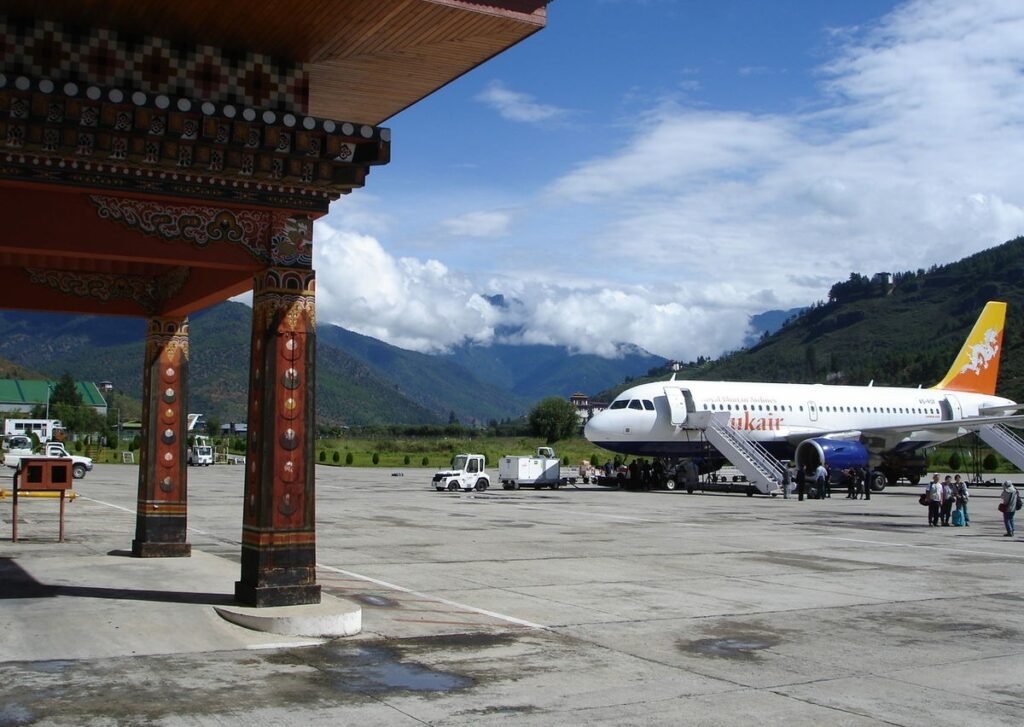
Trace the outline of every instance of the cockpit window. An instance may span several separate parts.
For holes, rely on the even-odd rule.
[[[644,409],[650,411],[654,411],[655,407],[652,401],[648,400],[643,400],[643,405]]]
[[[641,410],[643,409],[643,407],[640,400],[631,400],[628,405],[628,408],[632,409]]]
[[[613,410],[626,408],[628,404],[628,400],[622,399],[624,400],[616,400],[610,405],[609,409]]]

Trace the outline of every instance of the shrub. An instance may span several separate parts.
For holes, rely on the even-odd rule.
[[[428,466],[429,464],[429,458],[426,456],[424,456],[421,461],[421,465],[424,466]]]
[[[950,456],[948,461],[949,469],[955,472],[961,468],[961,458],[959,452],[953,452]]]
[[[76,453],[80,453],[83,449],[83,445],[81,440],[76,440],[73,446]]]
[[[372,464],[374,465],[378,465],[380,461],[380,457],[378,453],[374,452],[372,455]]]
[[[404,465],[410,465],[411,461],[411,457],[408,454],[404,456],[404,460],[403,461]]]
[[[345,460],[346,465],[352,465],[354,461],[354,457],[352,452],[348,452],[346,455]]]
[[[336,464],[340,462],[340,454],[338,451],[334,451],[332,457],[332,461]]]
[[[321,462],[325,462],[326,460],[326,450],[320,450],[319,453],[319,461]]]
[[[999,457],[994,453],[990,452],[983,458],[983,469],[990,472],[998,469],[999,465]]]
[[[601,466],[599,457],[596,453],[591,456],[590,461],[591,465],[596,468]]]

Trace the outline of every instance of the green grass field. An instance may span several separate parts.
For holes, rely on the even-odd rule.
[[[485,454],[488,467],[496,467],[498,458],[507,455],[532,455],[538,446],[545,446],[543,438],[525,437],[475,437],[471,438],[399,437],[365,438],[320,439],[315,443],[314,458],[316,463],[330,466],[379,467],[389,468],[408,467],[440,468],[448,465],[455,454],[463,453]],[[929,470],[973,472],[975,456],[985,457],[991,450],[984,448],[975,455],[970,448],[953,446],[937,447],[928,451]],[[559,457],[574,465],[586,460],[599,466],[613,457],[613,453],[597,448],[581,436],[557,442],[553,445]],[[93,459],[98,463],[123,463],[121,450],[102,449]],[[981,467],[986,472],[1017,472],[1016,468],[998,456],[996,468]],[[960,458],[959,466],[952,467],[950,461],[954,453]],[[134,452],[134,462],[138,463],[138,452]]]

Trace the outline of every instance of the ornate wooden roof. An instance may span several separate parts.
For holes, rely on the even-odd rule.
[[[0,245],[0,306],[131,315],[184,315],[251,288],[254,274],[269,267],[311,268],[312,223],[340,195],[362,186],[371,168],[390,160],[390,131],[379,123],[544,26],[547,0],[195,0],[6,0],[0,8],[0,209],[6,224]]]
[[[24,17],[57,21],[67,26],[102,28],[133,37],[157,35],[176,45],[211,46],[234,52],[260,53],[302,67],[308,75],[309,115],[374,126],[545,26],[547,0],[269,0],[258,3],[251,0],[180,0],[173,2],[150,0],[7,0],[2,11],[10,18]]]

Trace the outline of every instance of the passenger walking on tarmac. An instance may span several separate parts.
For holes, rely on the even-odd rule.
[[[1020,506],[1020,496],[1014,485],[1009,481],[1004,481],[999,507],[1003,515],[1004,524],[1006,531],[1003,537],[1012,537],[1014,534],[1014,517],[1017,510]]]
[[[961,475],[957,474],[954,478],[955,504],[956,508],[961,511],[963,518],[963,525],[969,528],[970,522],[968,507],[968,502],[970,495],[968,486],[966,482],[962,480]]]
[[[798,496],[798,501],[803,501],[805,496],[807,477],[807,471],[802,467],[798,467],[795,479]]]
[[[846,484],[847,494],[846,499],[856,499],[856,481],[854,471],[850,468],[842,470],[841,476],[841,484]]]
[[[955,493],[951,476],[947,475],[944,480],[942,485],[941,516],[941,526],[950,526],[950,521],[955,500]]]
[[[822,500],[825,496],[825,491],[829,475],[828,472],[823,463],[820,463],[816,469],[814,478],[815,482],[816,497]]]
[[[942,484],[940,480],[940,475],[934,474],[932,480],[927,486],[926,492],[928,507],[929,526],[939,526],[942,495]]]
[[[872,471],[870,465],[866,470],[862,470],[864,474],[863,479],[863,495],[865,500],[871,500],[871,491]]]

